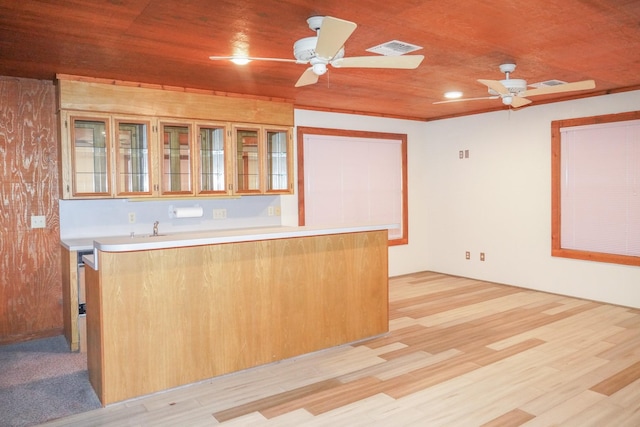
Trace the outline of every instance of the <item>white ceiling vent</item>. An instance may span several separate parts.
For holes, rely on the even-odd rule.
[[[366,51],[379,54],[386,56],[399,56],[408,53],[416,51],[422,49],[422,47],[408,43],[396,40],[393,40],[388,42],[375,46],[366,50]]]
[[[567,82],[553,79],[554,80],[549,80],[541,82],[529,84],[529,86],[536,88],[547,87],[556,86],[564,84],[568,83]]]

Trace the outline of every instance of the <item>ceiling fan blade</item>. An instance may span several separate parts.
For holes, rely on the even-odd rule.
[[[542,87],[524,91],[520,96],[533,96],[556,93],[575,91],[593,89],[595,88],[595,84],[594,80],[586,80],[577,82],[562,84],[551,86]]]
[[[466,101],[483,100],[497,99],[501,97],[497,95],[495,96],[484,97],[472,98],[465,98],[453,99],[441,101],[433,102],[433,104],[440,104],[458,102]]]
[[[352,57],[342,58],[331,62],[331,65],[337,68],[379,68],[402,69],[414,69],[418,67],[424,58],[424,55],[407,55],[405,56],[374,56]]]
[[[518,108],[525,105],[530,104],[532,101],[522,97],[523,96],[513,96],[512,99],[511,103],[509,105],[514,108]]]
[[[319,31],[318,38],[315,50],[317,56],[326,59],[330,59],[334,57],[343,46],[358,25],[353,22],[348,21],[328,16],[327,16],[324,17]]]
[[[478,79],[478,82],[485,85],[496,92],[503,95],[509,95],[510,93],[506,87],[499,81],[493,80],[488,80]]]
[[[260,61],[266,61],[285,62],[300,63],[304,63],[293,59],[274,58],[256,57],[232,56],[210,56],[209,59],[212,60],[230,60],[228,61],[237,60]]]
[[[298,80],[295,85],[295,87],[299,87],[303,86],[310,85],[317,83],[319,76],[313,72],[313,67],[309,67],[301,76]]]

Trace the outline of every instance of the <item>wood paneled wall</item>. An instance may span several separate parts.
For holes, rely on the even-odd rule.
[[[57,129],[55,111],[55,85],[51,82],[5,77],[0,77],[0,315],[0,344],[59,334],[62,330],[60,251],[59,247],[58,170]],[[31,215],[44,215],[46,219],[46,229],[31,229]]]

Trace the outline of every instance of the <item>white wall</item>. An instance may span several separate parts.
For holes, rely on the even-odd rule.
[[[295,124],[305,126],[402,133],[408,135],[409,244],[390,248],[389,272],[392,276],[418,271],[429,270],[640,308],[640,267],[626,266],[551,257],[551,154],[550,131],[551,121],[636,110],[640,109],[640,91],[537,106],[533,105],[517,111],[504,111],[430,122],[419,122],[302,110],[295,110]],[[282,197],[283,223],[297,224],[297,196]],[[458,157],[459,150],[469,150],[470,157],[461,161]],[[486,253],[486,262],[479,261],[479,252]],[[465,251],[470,251],[473,259],[465,260]]]

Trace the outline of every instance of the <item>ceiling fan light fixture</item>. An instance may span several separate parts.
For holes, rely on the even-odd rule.
[[[313,71],[317,76],[323,75],[327,72],[327,68],[325,63],[323,63],[319,62],[321,63],[315,63],[312,65]]]
[[[460,91],[450,91],[443,94],[446,99],[457,99],[462,97],[463,95],[464,94]]]

